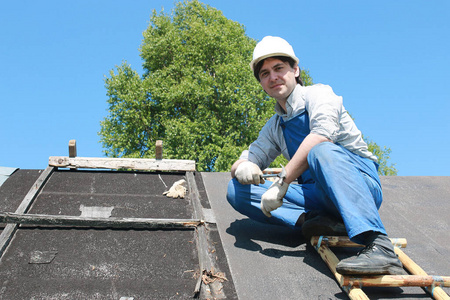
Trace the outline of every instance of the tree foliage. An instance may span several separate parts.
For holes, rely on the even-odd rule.
[[[383,148],[378,145],[370,139],[364,138],[367,144],[369,149],[372,153],[378,157],[378,161],[379,167],[378,172],[380,175],[389,176],[393,176],[397,175],[397,170],[395,166],[395,164],[389,164],[391,149],[385,146]]]
[[[194,0],[177,3],[169,16],[164,11],[152,13],[149,26],[143,34],[143,40],[140,50],[144,71],[142,77],[125,62],[110,71],[110,76],[105,79],[109,106],[109,115],[102,121],[100,134],[105,154],[110,157],[154,157],[155,141],[161,139],[164,143],[164,158],[196,160],[198,171],[228,171],[231,165],[258,135],[259,131],[273,113],[274,100],[265,93],[250,71],[249,66],[256,41],[246,36],[244,26],[225,17],[220,11]],[[307,72],[302,71],[302,78],[308,85],[313,83]]]
[[[108,90],[110,115],[102,123],[101,137],[107,156],[118,157],[152,157],[154,153],[154,142],[159,139],[164,140],[164,158],[193,159],[197,162],[197,169],[203,171],[217,171],[229,169],[231,159],[236,159],[241,151],[249,145],[270,114],[273,102],[260,88],[248,70],[248,66],[256,41],[246,36],[243,26],[224,17],[220,11],[195,1],[177,3],[171,16],[153,11],[150,25],[144,33],[144,39],[140,49],[145,74],[141,77],[125,63],[118,67],[116,72],[110,71],[110,78],[106,78],[106,86]]]

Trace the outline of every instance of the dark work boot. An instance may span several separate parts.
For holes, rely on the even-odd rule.
[[[404,274],[402,264],[398,258],[394,251],[394,247],[388,237],[382,234],[376,233],[368,242],[367,246],[359,252],[356,256],[341,260],[336,267],[337,272],[343,275],[397,275]]]
[[[305,221],[302,226],[302,232],[305,238],[309,240],[313,236],[347,236],[347,232],[345,226],[342,221],[337,219],[330,216],[320,214],[317,212],[308,212],[305,217]]]

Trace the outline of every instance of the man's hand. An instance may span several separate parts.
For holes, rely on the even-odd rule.
[[[259,167],[256,164],[249,161],[243,161],[243,162],[239,164],[235,172],[235,176],[238,181],[242,184],[256,184],[265,183],[264,179],[262,177],[263,174]]]
[[[264,214],[268,217],[272,216],[270,212],[282,206],[283,200],[288,188],[289,184],[285,182],[284,183],[282,178],[277,179],[261,197],[261,209]]]

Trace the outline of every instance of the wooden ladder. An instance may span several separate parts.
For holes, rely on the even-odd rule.
[[[336,270],[336,266],[340,261],[329,247],[361,247],[363,246],[352,242],[348,237],[340,236],[315,236],[311,238],[311,244],[316,250],[327,265],[341,287],[348,295],[350,299],[369,299],[367,295],[363,292],[362,287],[398,287],[415,286],[424,288],[435,299],[450,299],[447,293],[441,287],[450,287],[450,276],[430,276],[400,249],[406,247],[407,241],[403,238],[391,239],[395,252],[405,268],[411,275],[392,275],[353,277],[355,276],[346,276],[339,274]]]

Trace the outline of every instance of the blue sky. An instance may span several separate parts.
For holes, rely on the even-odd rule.
[[[379,145],[391,148],[391,162],[395,163],[399,176],[450,176],[448,115],[450,108],[450,0],[418,1],[414,0],[346,1],[274,1],[206,0],[202,2],[222,11],[225,16],[244,25],[248,36],[259,41],[266,35],[282,36],[292,44],[300,61],[300,66],[309,71],[315,83],[329,84],[337,94],[343,96],[345,106],[354,118],[360,130]],[[1,60],[0,85],[0,166],[28,169],[44,169],[47,165],[49,156],[68,155],[68,141],[77,139],[78,156],[91,157],[103,157],[102,146],[99,142],[100,121],[108,115],[104,79],[112,69],[126,60],[137,72],[142,73],[141,61],[138,50],[142,40],[142,33],[148,26],[152,10],[171,12],[174,1],[147,0],[119,1],[110,0],[48,1],[3,1],[0,11],[0,56]]]

